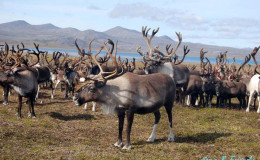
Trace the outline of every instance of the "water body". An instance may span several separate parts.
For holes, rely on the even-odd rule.
[[[125,58],[129,58],[127,59],[132,60],[132,58],[136,58],[137,61],[142,59],[142,58],[139,53],[127,53],[119,52],[118,51],[117,56],[120,56],[122,60]],[[67,49],[48,49],[44,48],[46,49],[40,49],[43,50],[48,51],[49,54],[51,54],[55,51],[59,51],[63,53],[67,52],[70,55],[74,56],[78,56],[78,54],[77,50]],[[184,62],[200,63],[200,57],[198,57],[186,56]],[[242,64],[244,61],[244,59],[236,59],[235,63],[240,64]],[[216,58],[208,58],[209,60],[212,64],[216,64]],[[255,64],[253,60],[252,60],[247,63],[253,65]],[[106,52],[101,51],[100,56],[104,56]],[[231,64],[233,61],[233,59],[227,59]],[[183,58],[181,57],[183,56],[179,56],[179,59]],[[93,51],[94,54],[97,51]],[[31,48],[29,49],[33,49],[35,48]],[[259,61],[258,62],[259,64]]]

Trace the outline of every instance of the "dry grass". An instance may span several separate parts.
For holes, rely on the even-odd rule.
[[[175,142],[167,142],[167,137],[169,132],[167,116],[164,108],[161,109],[162,117],[157,129],[157,139],[155,143],[147,143],[146,140],[151,133],[154,120],[153,114],[141,115],[136,115],[134,121],[131,137],[133,150],[127,151],[113,147],[117,139],[117,117],[114,115],[106,115],[102,113],[100,107],[96,112],[92,112],[90,106],[87,111],[80,107],[75,106],[71,100],[62,99],[64,92],[57,91],[57,95],[55,100],[50,100],[50,90],[41,90],[43,98],[44,104],[36,104],[35,111],[38,119],[31,119],[27,117],[28,106],[23,105],[22,113],[24,117],[23,119],[17,119],[16,112],[17,104],[15,95],[10,96],[10,102],[8,106],[0,105],[0,159],[104,159],[174,159],[178,160],[201,159],[204,157],[221,159],[223,155],[229,158],[234,155],[237,158],[242,158],[253,155],[253,158],[260,159],[260,123],[257,119],[258,115],[255,110],[248,113],[244,111],[212,108],[202,108],[198,109],[183,107],[176,105],[173,111],[173,128],[176,140]],[[125,131],[123,137],[125,140]]]

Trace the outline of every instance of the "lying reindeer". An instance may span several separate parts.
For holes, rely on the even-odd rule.
[[[75,95],[74,100],[75,104],[79,106],[87,102],[94,101],[100,104],[103,108],[106,113],[117,113],[119,121],[119,130],[118,141],[114,144],[116,147],[120,147],[123,145],[122,140],[122,134],[125,114],[127,117],[127,139],[126,143],[122,149],[131,149],[130,138],[130,134],[135,112],[136,113],[141,114],[154,113],[155,117],[155,121],[152,134],[147,141],[153,142],[155,139],[155,135],[158,123],[160,119],[160,114],[159,110],[161,106],[165,106],[167,112],[170,125],[170,133],[168,137],[168,141],[173,141],[174,137],[172,129],[172,111],[173,103],[175,96],[176,86],[173,80],[169,75],[157,73],[148,75],[137,75],[129,72],[122,75],[118,77],[118,66],[116,60],[116,48],[115,51],[115,56],[113,56],[106,47],[107,43],[111,44],[110,40],[104,44],[98,52],[94,55],[92,55],[94,61],[99,67],[101,71],[99,75],[92,78],[92,82],[89,83],[80,88],[77,95]],[[107,51],[115,66],[115,70],[112,72],[104,72],[98,63],[96,57],[101,51],[105,47]]]

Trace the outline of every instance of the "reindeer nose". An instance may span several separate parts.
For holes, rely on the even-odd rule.
[[[73,101],[77,101],[79,99],[79,95],[77,94],[76,93],[73,97]]]

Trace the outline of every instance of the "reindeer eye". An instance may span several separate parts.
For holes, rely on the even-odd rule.
[[[88,92],[91,93],[95,93],[96,92],[96,88],[94,87],[90,87]]]

